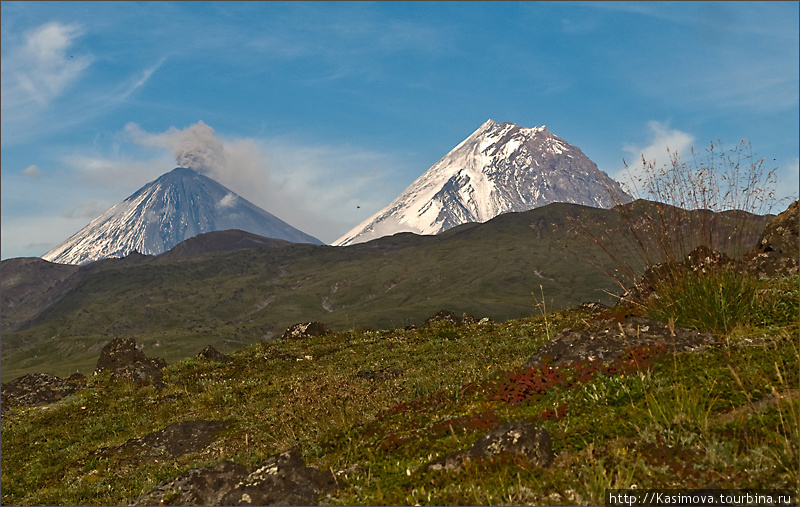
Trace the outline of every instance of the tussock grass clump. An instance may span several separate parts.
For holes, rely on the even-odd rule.
[[[759,281],[752,276],[729,268],[702,272],[680,273],[657,283],[655,289],[656,297],[650,298],[644,303],[644,307],[649,316],[656,319],[666,321],[672,320],[682,326],[723,335],[729,333],[736,326],[750,325],[755,319],[762,305],[759,289]]]
[[[648,316],[662,320],[673,319],[678,325],[726,335],[737,326],[749,325],[763,303],[759,297],[759,281],[740,266],[737,261],[755,246],[766,222],[763,218],[779,203],[775,196],[776,170],[766,170],[763,158],[756,158],[749,143],[743,139],[736,147],[728,148],[719,141],[701,153],[692,148],[689,162],[684,161],[677,152],[669,152],[669,162],[659,166],[655,160],[642,159],[640,168],[628,167],[628,181],[622,186],[636,200],[629,202],[618,199],[616,210],[627,227],[624,235],[615,237],[587,230],[588,236],[612,262],[615,270],[606,272],[627,295],[627,300]]]

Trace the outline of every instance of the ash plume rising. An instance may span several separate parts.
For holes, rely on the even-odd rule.
[[[193,169],[198,172],[209,176],[223,169],[226,164],[226,157],[224,144],[216,135],[214,129],[203,122],[199,122],[185,129],[176,132],[175,146],[173,153],[178,166]]]

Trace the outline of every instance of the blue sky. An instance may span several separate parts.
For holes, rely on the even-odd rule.
[[[623,159],[663,158],[665,145],[682,154],[720,139],[730,146],[747,137],[757,154],[778,170],[778,196],[798,193],[799,2],[619,2],[409,2],[287,2],[5,2],[0,3],[2,30],[2,258],[43,255],[108,208],[175,166],[174,151],[185,141],[215,146],[218,165],[207,174],[297,228],[330,243],[385,205],[487,119],[529,127],[542,126],[575,145],[612,176],[619,177]]]

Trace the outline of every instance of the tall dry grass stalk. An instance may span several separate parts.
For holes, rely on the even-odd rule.
[[[776,207],[776,169],[766,170],[765,159],[756,157],[749,142],[743,139],[738,145],[728,148],[718,141],[702,152],[691,151],[691,157],[687,162],[676,152],[668,150],[669,162],[661,165],[643,156],[639,167],[632,168],[626,164],[629,180],[621,184],[632,200],[609,191],[615,199],[617,218],[623,232],[612,235],[612,227],[596,229],[584,227],[585,232],[611,262],[614,271],[605,270],[621,289],[634,295],[631,302],[642,304],[651,316],[662,318],[672,316],[686,324],[692,318],[684,311],[688,297],[705,305],[706,300],[717,300],[714,307],[700,310],[715,315],[730,303],[728,295],[752,291],[750,281],[735,261],[754,248],[766,222],[765,216]],[[735,324],[726,314],[712,316],[711,321],[720,322],[725,331]],[[714,324],[705,326],[720,331],[720,324]],[[643,300],[642,295],[649,295],[651,299]],[[600,267],[609,263],[597,262]],[[720,284],[733,286],[720,288]]]

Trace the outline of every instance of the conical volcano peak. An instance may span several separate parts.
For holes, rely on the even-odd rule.
[[[601,171],[581,150],[549,131],[546,126],[526,128],[510,122],[498,123],[490,118],[427,171],[386,207],[337,240],[334,245],[353,244],[400,232],[435,234],[466,222],[484,222],[502,213],[528,210],[556,202],[564,202],[606,208],[614,206],[615,202],[610,194],[625,195],[617,182]]]
[[[214,180],[187,167],[177,167],[143,187],[123,201],[112,207],[77,233],[42,257],[48,261],[66,264],[82,264],[109,257],[123,257],[135,250],[147,255],[159,255],[185,240],[200,234],[221,230],[236,229],[271,238],[282,239],[298,243],[323,244],[319,240],[298,230],[231,191]]]
[[[172,173],[177,174],[188,175],[195,174],[199,174],[199,172],[190,167],[188,167],[178,166],[168,173],[165,174],[169,174]]]

